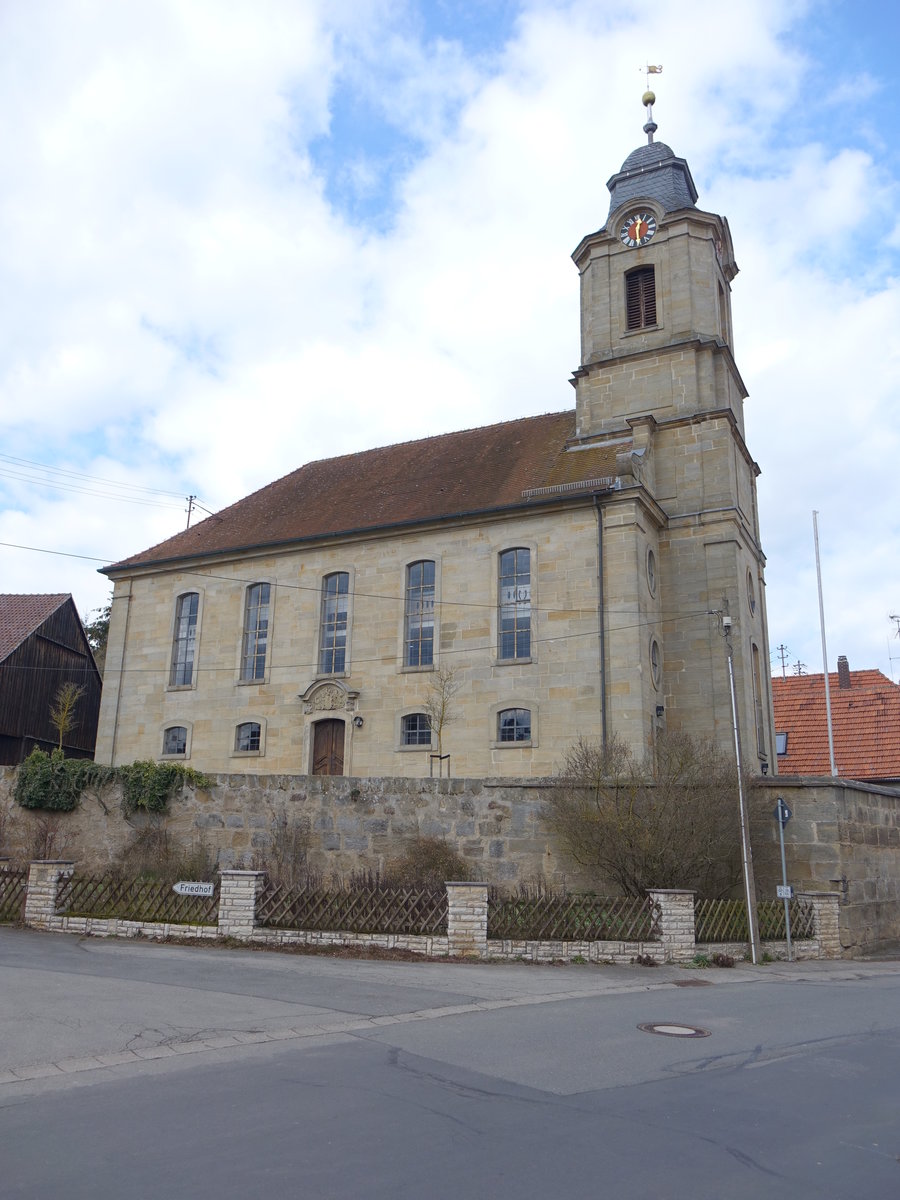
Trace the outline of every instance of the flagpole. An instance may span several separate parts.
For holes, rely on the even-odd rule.
[[[829,680],[824,611],[817,519],[817,511],[813,510],[813,518],[816,564],[822,648],[828,738],[831,773],[832,777],[837,777],[838,771],[835,758]]]

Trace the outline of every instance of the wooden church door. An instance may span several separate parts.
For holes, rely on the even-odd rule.
[[[312,759],[312,773],[316,775],[343,775],[344,739],[344,721],[329,719],[318,721],[314,727]]]

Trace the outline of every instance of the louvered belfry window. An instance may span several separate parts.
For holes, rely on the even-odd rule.
[[[627,328],[633,330],[654,326],[657,324],[655,285],[655,273],[653,265],[634,269],[626,275],[626,294]]]

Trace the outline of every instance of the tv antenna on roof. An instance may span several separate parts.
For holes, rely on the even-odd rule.
[[[900,639],[900,615],[896,614],[889,614],[887,618],[895,624],[895,628],[894,639]],[[900,654],[895,655],[891,651],[891,640],[888,641],[888,649],[889,661],[891,665],[891,674],[894,675],[894,663],[900,660]]]

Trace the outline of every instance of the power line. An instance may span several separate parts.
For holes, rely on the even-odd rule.
[[[271,582],[276,589],[310,592],[321,596],[321,583],[302,585],[279,580],[271,581],[262,580],[258,577],[247,577],[217,574],[209,571],[181,570],[182,575],[225,583],[234,583],[243,586],[263,582]],[[76,558],[111,565],[112,559],[70,553],[5,542],[0,542],[2,546],[42,553]],[[597,613],[596,606],[585,608],[546,608],[535,605],[530,610],[537,614],[564,614],[574,617],[589,617]],[[435,599],[435,606],[441,608],[455,607],[492,610],[498,606],[496,601],[476,601]],[[382,600],[398,604],[405,604],[405,595],[366,592],[355,588],[346,594],[354,598]],[[685,615],[681,610],[660,609],[656,616],[656,620],[683,619]],[[606,613],[626,613],[632,611],[628,608],[618,609],[605,606]],[[697,610],[704,614],[707,610]]]
[[[167,490],[147,487],[142,485],[128,484],[120,481],[41,463],[0,453],[0,460],[15,464],[24,465],[57,474],[79,478],[93,482],[109,484],[135,491],[143,491],[154,494],[163,495],[181,498],[181,493]]]
[[[57,483],[46,480],[42,480],[0,469],[0,476],[26,482],[38,487],[114,500],[120,502],[170,509],[175,509],[176,505],[153,500],[127,496],[112,492],[104,492],[71,484]]]
[[[597,639],[597,632],[595,628],[573,633],[531,638],[534,645],[550,645],[556,642],[567,642],[583,638]],[[167,676],[171,667],[167,657],[165,665],[160,667],[136,667],[117,670],[107,667],[107,673],[117,675],[144,675]],[[440,658],[473,654],[482,655],[493,651],[496,644],[492,641],[478,646],[468,646],[440,650]],[[318,648],[312,661],[288,663],[270,663],[270,671],[310,671],[317,674]],[[351,671],[356,668],[376,663],[390,666],[398,661],[395,655],[362,658],[354,655],[350,660]],[[195,675],[224,673],[234,674],[236,669],[233,663],[220,666],[203,665],[199,660],[194,665]],[[642,620],[634,623],[620,625],[610,628],[609,633],[613,636],[652,625],[651,621]],[[37,672],[58,671],[60,667],[14,666],[6,663],[7,669]],[[706,609],[681,615],[672,619],[682,621],[710,615]],[[503,665],[514,665],[516,660],[506,660]]]
[[[67,557],[102,563],[108,566],[112,560],[108,558],[103,558],[55,550],[41,548],[20,544],[4,542],[0,542],[0,546],[9,548],[13,548],[50,555]]]

